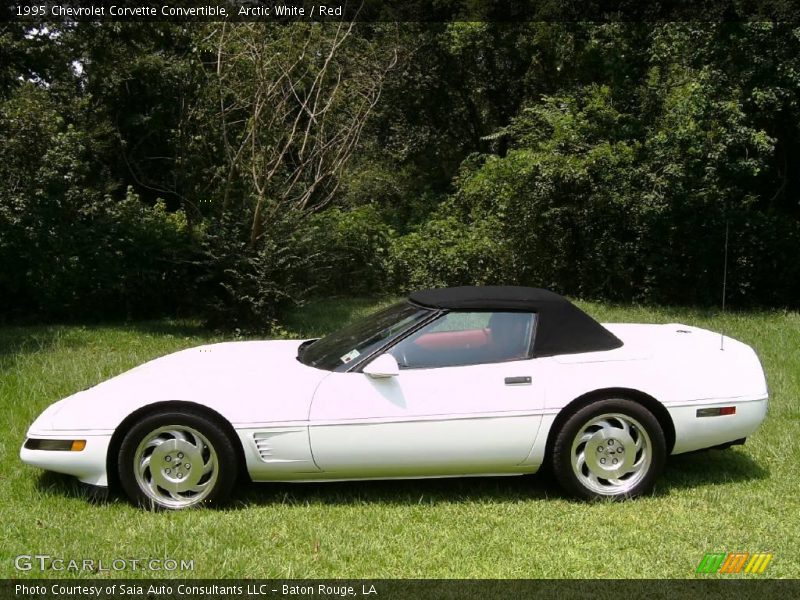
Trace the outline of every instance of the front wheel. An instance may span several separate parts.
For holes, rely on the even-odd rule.
[[[121,445],[118,466],[121,484],[127,495],[137,504],[162,509],[180,509],[220,503],[227,498],[235,482],[237,470],[237,455],[230,437],[215,422],[194,413],[174,411],[155,414],[145,418],[127,433]]]
[[[663,432],[656,418],[642,405],[626,399],[605,399],[585,406],[568,418],[556,436],[552,453],[552,466],[555,476],[563,488],[575,495],[590,499],[606,498],[619,499],[634,497],[651,492],[664,464],[666,455],[666,444]]]

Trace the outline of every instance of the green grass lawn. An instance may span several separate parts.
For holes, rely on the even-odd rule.
[[[744,447],[672,457],[653,496],[622,503],[586,503],[570,500],[545,476],[319,484],[253,484],[240,486],[229,508],[157,514],[136,509],[119,497],[93,504],[71,478],[44,473],[20,463],[17,452],[30,423],[46,405],[152,358],[189,346],[224,339],[192,323],[155,322],[102,326],[41,326],[0,328],[0,420],[3,436],[0,445],[0,563],[3,577],[48,576],[110,577],[111,573],[18,572],[12,561],[18,554],[42,554],[64,558],[168,558],[194,560],[193,577],[314,578],[443,577],[448,578],[691,577],[705,551],[770,551],[775,555],[764,577],[800,577],[800,314],[773,312],[719,315],[683,309],[649,309],[586,304],[582,307],[601,320],[632,322],[679,322],[720,330],[755,347],[767,371],[772,400],[767,421]],[[287,337],[317,336],[353,317],[376,308],[375,301],[323,301],[298,310],[285,324]],[[125,571],[122,576],[161,576],[165,573]]]

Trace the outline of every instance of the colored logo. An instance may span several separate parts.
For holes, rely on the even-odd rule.
[[[707,574],[719,573],[726,574],[736,574],[741,573],[762,574],[766,569],[773,557],[772,553],[762,553],[733,552],[729,553],[706,553],[696,569],[696,573]]]

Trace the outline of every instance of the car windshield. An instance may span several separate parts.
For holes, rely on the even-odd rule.
[[[361,356],[369,354],[378,348],[395,335],[407,329],[431,314],[430,310],[406,302],[393,305],[348,325],[343,328],[309,344],[302,344],[297,357],[303,363],[320,369],[337,370]]]

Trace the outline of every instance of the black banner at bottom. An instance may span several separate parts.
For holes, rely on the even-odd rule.
[[[196,579],[142,580],[97,578],[60,580],[51,579],[3,580],[0,584],[0,599],[24,600],[226,600],[230,599],[269,600],[307,599],[330,600],[353,598],[381,600],[430,599],[459,599],[528,598],[542,600],[570,598],[592,600],[602,597],[622,597],[628,600],[649,599],[723,600],[745,598],[768,600],[800,597],[800,580],[742,579],[630,580],[506,580],[422,579],[410,580],[388,579],[364,580],[212,580]]]

